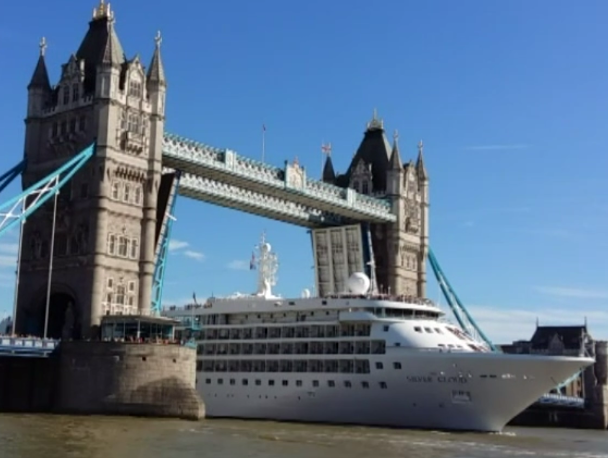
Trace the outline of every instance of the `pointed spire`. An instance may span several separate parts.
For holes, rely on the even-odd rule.
[[[393,136],[393,145],[392,152],[390,158],[389,170],[403,170],[403,165],[400,156],[398,145],[398,139],[399,135],[396,129]]]
[[[383,120],[379,118],[378,117],[377,110],[378,109],[374,108],[372,120],[368,122],[366,127],[367,131],[374,130],[383,130],[384,126],[383,125]]]
[[[104,0],[100,0],[98,7],[94,8],[92,18],[93,20],[106,19],[113,19],[113,13],[108,2],[107,5]]]
[[[160,31],[158,31],[155,37],[155,49],[149,68],[148,72],[147,77],[148,82],[153,82],[161,85],[165,85],[166,83],[164,68],[161,57],[160,48],[162,41],[162,36]]]
[[[114,18],[112,14],[107,17],[107,36],[102,57],[102,63],[109,65],[120,65],[126,61],[126,58],[124,52],[114,28]]]
[[[50,89],[50,81],[45,61],[45,54],[47,46],[46,40],[43,36],[39,44],[39,57],[33,74],[27,89],[34,88],[39,88]]]
[[[326,158],[322,174],[322,181],[329,183],[335,183],[336,176],[334,166],[333,168],[333,163],[330,155],[327,155]]]
[[[416,165],[416,171],[419,179],[422,180],[426,180],[428,179],[428,175],[424,164],[423,151],[423,143],[421,139],[418,145],[418,155]]]

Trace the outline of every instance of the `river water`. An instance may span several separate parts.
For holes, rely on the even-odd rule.
[[[440,458],[566,457],[587,458],[608,457],[608,432],[555,429],[509,428],[502,434],[483,434],[430,432],[389,429],[265,422],[222,420],[208,420],[196,422],[107,417],[76,417],[41,415],[0,415],[0,458],[137,458],[141,457],[202,458]]]

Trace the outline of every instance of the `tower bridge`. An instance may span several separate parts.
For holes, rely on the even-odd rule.
[[[88,29],[76,53],[69,56],[57,84],[51,85],[45,60],[46,42],[42,39],[39,57],[29,85],[23,161],[0,177],[0,192],[17,176],[22,176],[23,192],[0,207],[0,235],[19,224],[21,228],[14,320],[15,333],[43,336],[52,340],[5,339],[0,342],[0,353],[15,355],[46,355],[56,347],[53,339],[95,337],[103,315],[149,314],[160,310],[167,253],[178,195],[243,211],[312,229],[318,285],[335,285],[335,266],[323,263],[352,243],[348,230],[358,224],[364,229],[358,245],[367,247],[366,265],[373,270],[380,288],[396,294],[426,295],[426,265],[428,261],[459,324],[489,343],[453,290],[429,248],[429,176],[425,166],[421,141],[416,160],[403,163],[396,132],[392,144],[386,138],[383,121],[374,113],[346,173],[336,174],[331,156],[327,156],[321,180],[314,180],[296,160],[278,167],[245,157],[227,148],[217,148],[164,132],[167,82],[161,56],[161,36],[156,36],[152,58],[146,70],[139,57],[127,58],[116,31],[111,6],[102,1],[94,11]]]
[[[70,339],[95,335],[102,316],[109,314],[144,314],[160,310],[167,252],[178,195],[271,218],[314,230],[362,223],[368,266],[373,264],[379,286],[394,293],[425,295],[428,242],[428,180],[420,144],[417,161],[403,164],[396,135],[392,144],[386,138],[382,120],[375,114],[366,127],[363,140],[346,173],[336,175],[331,157],[327,157],[321,181],[312,178],[296,160],[279,167],[253,160],[226,148],[219,148],[164,132],[167,80],[161,54],[161,35],[157,34],[150,63],[146,68],[139,57],[128,58],[116,31],[113,11],[107,3],[99,2],[77,52],[69,56],[56,83],[51,85],[45,59],[46,41],[41,41],[39,57],[29,84],[23,162],[10,173],[10,178],[21,172],[24,192],[0,210],[8,215],[0,225],[0,235],[12,225],[21,223],[15,330],[20,333]],[[338,249],[336,232],[314,236],[320,260]],[[325,276],[337,275],[321,266],[317,271],[319,285],[334,284]]]

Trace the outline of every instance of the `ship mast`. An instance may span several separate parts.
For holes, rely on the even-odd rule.
[[[272,292],[272,287],[276,285],[277,280],[278,262],[278,257],[272,250],[271,245],[266,240],[265,233],[262,233],[260,242],[257,247],[257,259],[258,281],[257,295],[270,298],[273,297]]]

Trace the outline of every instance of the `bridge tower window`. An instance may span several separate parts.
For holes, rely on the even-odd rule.
[[[108,252],[110,255],[114,255],[116,250],[116,236],[113,234],[109,234],[108,237]]]
[[[120,187],[119,183],[115,182],[112,185],[112,199],[117,200],[118,200],[120,192]]]

